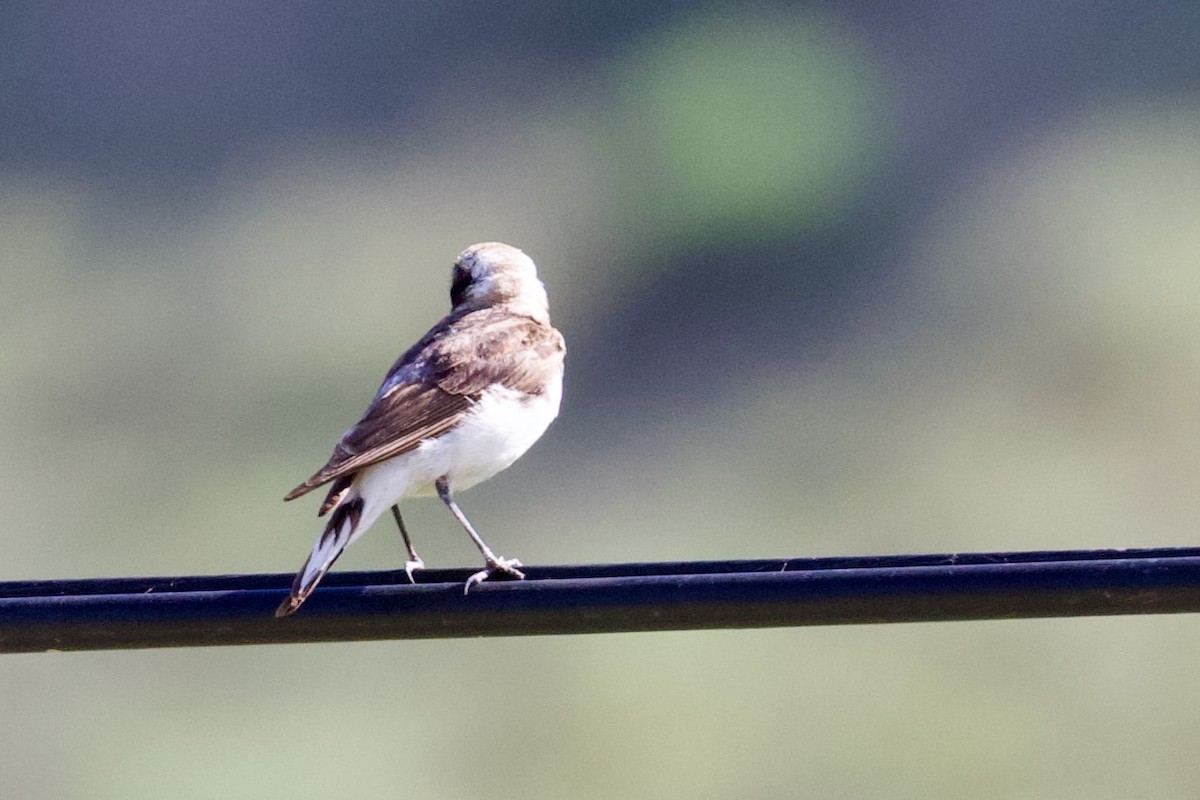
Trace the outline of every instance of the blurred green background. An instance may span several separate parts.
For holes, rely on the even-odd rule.
[[[0,493],[4,579],[294,571],[317,533],[316,501],[279,502],[358,417],[393,358],[446,311],[449,264],[468,243],[501,238],[537,259],[569,348],[564,415],[522,462],[459,500],[497,551],[539,563],[1198,544],[1200,491],[1200,6],[1186,2],[961,4],[944,2],[771,4],[460,1],[406,4],[8,3],[0,13]],[[1200,629],[1183,616],[14,656],[1,657],[0,796],[30,798],[609,797],[1192,798],[1200,784]],[[474,565],[471,545],[436,501],[412,501],[405,514],[430,565]],[[339,569],[396,569],[403,560],[398,536],[383,523],[342,558]]]

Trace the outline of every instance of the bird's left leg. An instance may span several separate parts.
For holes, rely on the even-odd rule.
[[[411,583],[415,583],[414,572],[416,570],[424,569],[425,565],[423,561],[414,549],[410,536],[404,524],[397,504],[392,504],[391,509],[392,513],[401,533],[408,555],[408,559],[405,565],[405,571]]]
[[[485,559],[486,569],[471,575],[466,582],[464,589],[464,595],[474,586],[491,577],[498,575],[505,575],[511,578],[524,579],[525,575],[518,568],[523,566],[519,560],[496,556],[476,531],[452,498],[445,476],[436,480],[435,485],[438,495],[469,535]]]

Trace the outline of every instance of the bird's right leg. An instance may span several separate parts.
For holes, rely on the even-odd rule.
[[[435,481],[435,487],[440,498],[469,535],[485,559],[486,568],[470,576],[464,587],[464,594],[468,594],[472,587],[491,577],[503,575],[509,578],[524,579],[525,575],[518,568],[524,565],[518,560],[496,556],[476,531],[453,499],[446,477],[444,476]]]

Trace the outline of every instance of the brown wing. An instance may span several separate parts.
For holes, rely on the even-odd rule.
[[[454,427],[486,387],[498,383],[520,391],[539,392],[550,370],[560,370],[563,356],[562,336],[552,328],[527,317],[511,315],[495,307],[447,317],[395,363],[363,418],[340,439],[327,465],[285,496],[285,501],[299,497],[323,484],[416,448],[422,441],[437,436]]]
[[[527,317],[501,313],[495,308],[470,315],[477,318],[465,346],[439,348],[430,361],[440,387],[455,394],[477,395],[489,386],[498,384],[520,392],[540,395],[549,380],[561,372],[565,349],[561,334],[552,327]]]
[[[471,403],[471,398],[447,393],[436,386],[404,385],[381,402],[374,403],[361,421],[346,433],[336,446],[327,465],[289,493],[284,500],[294,499],[331,480],[357,471],[367,466],[413,449],[426,439],[438,436],[453,427]]]

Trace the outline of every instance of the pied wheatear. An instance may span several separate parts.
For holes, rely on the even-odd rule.
[[[284,497],[289,501],[332,481],[318,515],[330,518],[294,582],[289,596],[277,609],[276,616],[287,616],[298,609],[341,553],[390,507],[409,554],[405,567],[410,578],[425,565],[414,549],[397,505],[401,498],[438,495],[484,555],[485,568],[469,577],[463,591],[496,574],[523,579],[519,561],[495,556],[458,507],[452,496],[506,469],[540,437],[559,412],[565,349],[562,335],[550,325],[546,290],[538,278],[534,262],[519,249],[495,241],[464,249],[454,264],[450,292],[452,312],[400,357],[388,373],[361,420],[341,437],[326,465]]]

